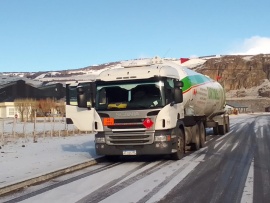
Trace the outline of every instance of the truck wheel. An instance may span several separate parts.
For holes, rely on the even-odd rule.
[[[226,127],[226,133],[230,131],[230,123],[229,116],[227,116],[225,117]]]
[[[213,133],[214,135],[218,135],[219,134],[218,127],[213,127]]]
[[[220,135],[224,135],[226,132],[226,128],[225,124],[223,125],[218,125],[218,131]]]
[[[200,122],[199,125],[200,141],[200,146],[201,148],[205,147],[206,135],[205,126],[204,128],[204,123],[202,122]]]
[[[182,130],[178,128],[174,129],[176,130],[177,141],[176,145],[177,143],[177,152],[176,152],[172,154],[171,153],[171,158],[174,160],[179,160],[183,158],[185,153],[185,136]]]
[[[193,135],[192,142],[192,150],[196,150],[195,151],[200,149],[200,130],[199,123],[195,124],[197,125],[192,126],[192,137]]]

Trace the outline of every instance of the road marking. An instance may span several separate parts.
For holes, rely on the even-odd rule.
[[[250,167],[247,178],[246,180],[244,189],[241,200],[241,203],[252,203],[253,201],[253,195],[254,179],[254,157],[250,165]]]

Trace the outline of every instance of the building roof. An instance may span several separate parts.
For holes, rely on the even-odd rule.
[[[16,99],[23,98],[31,98],[38,99],[51,98],[60,99],[65,97],[65,88],[61,83],[57,83],[46,88],[37,87],[33,86],[32,85],[27,83],[23,80],[16,80],[18,81],[14,81],[1,85],[0,86],[0,102],[12,102]]]
[[[249,107],[242,104],[235,102],[227,101],[226,104],[235,108],[247,108]]]

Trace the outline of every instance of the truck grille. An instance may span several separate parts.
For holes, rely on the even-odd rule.
[[[153,142],[154,136],[154,132],[138,131],[133,132],[135,131],[129,132],[131,131],[126,131],[124,132],[113,132],[113,134],[107,135],[106,136],[106,141],[108,145],[137,145],[152,144]]]
[[[137,128],[146,128],[143,125],[143,123],[144,119],[115,119],[115,122],[113,126],[108,126],[108,128],[113,129],[127,129],[134,128],[132,129]]]

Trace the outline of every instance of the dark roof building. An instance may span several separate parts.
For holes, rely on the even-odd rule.
[[[65,88],[61,83],[57,83],[52,85],[39,87],[35,87],[26,83],[24,80],[18,80],[2,85],[0,85],[0,102],[12,102],[16,99],[23,98],[32,98],[37,99],[54,98],[58,100],[65,97]]]

